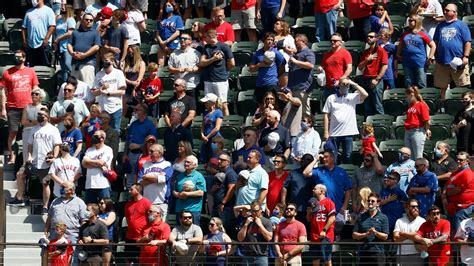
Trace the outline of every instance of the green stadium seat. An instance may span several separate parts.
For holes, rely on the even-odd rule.
[[[437,113],[439,108],[440,90],[436,88],[428,87],[427,87],[420,90],[420,94],[423,98],[423,99],[428,106],[432,115]]]
[[[397,88],[389,90],[385,90],[383,94],[383,105],[385,113],[391,115],[395,117],[401,115],[406,112],[405,99],[405,89]]]
[[[246,64],[242,69],[239,78],[239,82],[240,86],[239,87],[241,91],[255,90],[256,86],[257,72],[250,72],[249,68]]]
[[[297,18],[295,27],[292,28],[293,35],[299,34],[301,33],[306,35],[308,39],[309,42],[312,43],[316,41],[316,35],[315,37],[316,31],[316,26],[315,17],[313,16],[309,16],[305,17]]]
[[[241,42],[236,42],[232,45],[231,49],[234,55],[234,59],[236,64],[236,66],[242,67],[245,65],[250,63],[253,54],[257,49],[258,43],[249,41],[243,41]]]
[[[159,67],[157,74],[161,81],[161,83],[164,91],[165,90],[169,90],[173,91],[173,85],[174,81],[173,77],[170,73],[168,67],[161,67],[160,69]]]
[[[253,99],[254,90],[249,90],[245,91],[240,91],[238,94],[236,106],[237,108],[237,114],[241,116],[246,116],[254,114],[257,107]]]
[[[354,51],[360,53],[364,51],[365,49],[365,43],[360,41],[353,40],[349,40],[342,43],[343,47],[349,51]]]
[[[380,142],[379,147],[381,153],[383,157],[380,162],[384,165],[389,165],[395,161],[398,160],[398,150],[405,145],[403,140],[394,139],[390,139],[392,140],[388,140],[382,141]]]
[[[436,114],[438,115],[434,115],[430,116],[430,123],[431,121],[430,129],[432,133],[431,140],[436,141],[447,139],[451,137],[451,125],[454,119],[454,117],[450,115],[444,114]]]
[[[359,166],[352,164],[340,164],[338,166],[345,170],[347,174],[350,178],[353,178],[356,170],[360,168]]]
[[[403,2],[388,2],[386,6],[386,8],[391,17],[394,15],[396,15],[404,17],[408,16],[408,15],[410,11],[410,7],[407,3]]]
[[[385,114],[375,114],[377,115],[368,116],[366,119],[366,123],[371,124],[374,126],[377,125],[381,125],[391,127],[394,121],[394,120],[393,116]]]
[[[404,124],[404,123],[406,119],[406,115],[397,116],[397,117],[393,127],[394,134],[396,139],[399,139],[404,140],[405,129]]]
[[[469,91],[474,92],[474,91],[469,89],[470,88],[453,88],[446,91],[446,98],[444,103],[444,107],[445,113],[451,115],[455,116],[458,112],[464,108],[464,106],[462,102],[462,94],[465,92]]]

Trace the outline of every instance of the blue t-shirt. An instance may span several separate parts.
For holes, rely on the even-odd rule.
[[[217,52],[222,52],[224,56],[222,60],[210,64],[205,68],[203,69],[202,80],[209,82],[218,82],[227,81],[229,78],[229,73],[227,67],[227,61],[233,58],[233,54],[230,47],[224,43],[218,42],[214,47],[209,44],[204,45],[203,55],[205,55],[207,59],[211,58]]]
[[[288,87],[292,90],[306,90],[310,89],[313,81],[312,69],[303,68],[293,63],[289,63],[288,83]],[[295,59],[300,61],[309,62],[314,65],[315,63],[315,56],[314,52],[310,49],[306,47],[300,51],[297,52],[294,56]]]
[[[68,18],[65,22],[61,16],[56,22],[56,24],[55,33],[57,37],[64,35],[68,30],[69,29],[75,29],[76,23],[74,18],[72,17]],[[67,46],[71,41],[71,37],[67,38],[67,39],[60,41],[59,46],[61,54],[62,53],[67,51]]]
[[[274,48],[270,48],[269,51],[274,51],[275,55],[274,63],[268,67],[262,67],[258,68],[258,74],[256,80],[256,86],[259,87],[277,85],[278,81],[278,71],[279,67],[285,64],[285,60],[282,54],[278,50]],[[257,64],[264,61],[264,54],[265,52],[263,48],[254,53],[252,57],[251,64]]]
[[[132,143],[139,144],[143,144],[145,139],[148,135],[152,135],[156,137],[157,137],[157,130],[153,123],[153,122],[146,118],[143,122],[136,120],[132,123],[127,131],[127,138],[126,140],[128,144]]]
[[[179,30],[183,30],[184,28],[183,22],[180,16],[176,15],[167,18],[165,18],[157,23],[157,30],[159,33],[160,37],[163,41],[167,39],[172,36],[175,32]],[[179,38],[175,38],[175,39],[167,44],[167,46],[171,49],[175,49],[178,47],[179,43]]]
[[[397,185],[395,188],[383,188],[380,193],[380,199],[385,199],[391,196],[392,194],[397,196],[397,199],[386,204],[381,207],[382,212],[388,217],[390,230],[393,230],[395,226],[396,220],[402,217],[404,212],[404,204],[408,199],[408,198],[405,192],[401,190]]]
[[[183,184],[189,180],[193,183],[195,187],[194,191],[200,190],[206,193],[206,184],[205,180],[203,176],[199,171],[193,170],[190,175],[186,175],[186,173],[179,174],[176,178],[175,191],[179,192],[183,191]],[[185,199],[175,199],[176,203],[175,212],[179,213],[185,210],[192,212],[201,212],[202,208],[203,197],[189,197]]]
[[[383,77],[383,80],[393,80],[394,78],[394,56],[395,56],[397,52],[397,48],[396,45],[389,42],[383,46],[384,50],[387,52],[388,56],[388,67]]]
[[[435,58],[437,63],[444,64],[449,64],[453,59],[455,57],[463,58],[464,54],[464,43],[471,42],[471,35],[469,29],[465,23],[459,20],[456,20],[450,23],[446,22],[440,23],[436,28],[433,38],[437,45],[436,49]]]
[[[82,143],[83,141],[83,137],[80,129],[76,128],[75,129],[67,133],[66,131],[61,132],[61,138],[63,143],[65,142],[69,143],[70,147],[70,155],[72,155],[74,154],[77,147],[77,143]]]
[[[232,161],[235,163],[239,161],[246,162],[248,158],[249,153],[253,150],[258,150],[262,156],[259,163],[264,166],[266,162],[266,157],[263,149],[255,144],[255,145],[248,149],[245,149],[245,147],[240,148],[242,149],[237,150],[232,153]],[[235,168],[236,172],[240,172],[241,168],[237,167]]]
[[[276,8],[280,8],[281,4],[281,0],[263,0],[260,5],[262,8],[271,9]]]
[[[101,39],[98,31],[92,29],[88,30],[84,30],[81,26],[79,29],[73,32],[70,44],[73,46],[73,50],[78,52],[82,52],[84,53],[88,51],[92,47],[96,45],[101,46]],[[76,65],[78,63],[83,64],[96,65],[96,54],[94,54],[80,61],[73,59],[73,61]]]
[[[389,27],[389,25],[386,19],[383,24],[381,24],[379,23],[380,17],[379,17],[375,15],[371,15],[370,18],[370,25],[371,31],[376,32],[374,33],[379,33],[381,29],[387,28],[388,29]]]
[[[435,200],[435,195],[439,188],[437,178],[435,174],[429,171],[427,171],[421,175],[417,174],[411,179],[407,189],[407,194],[411,187],[412,188],[429,187],[431,192],[427,193],[417,193],[413,196],[419,203],[420,217],[426,217],[429,208],[434,204]]]
[[[228,185],[237,183],[238,176],[236,172],[230,167],[228,167],[225,171],[225,178],[219,188],[216,192],[214,196],[215,207],[216,207],[223,202],[222,201],[227,193],[228,189]],[[232,208],[235,204],[236,197],[234,196],[227,202],[226,202],[225,206],[232,206]],[[214,180],[214,184],[215,183],[219,181]]]
[[[343,204],[345,197],[345,192],[352,189],[352,182],[345,170],[337,166],[334,167],[333,170],[329,170],[323,166],[317,168],[313,170],[312,174],[315,180],[314,181],[315,184],[324,184],[327,188],[327,197],[335,203],[336,207],[336,211],[339,212]]]
[[[27,43],[29,47],[33,48],[37,48],[41,46],[50,26],[56,26],[56,17],[53,10],[45,5],[40,8],[32,8],[27,11],[24,18],[22,26],[24,28],[27,30],[26,37]],[[48,44],[51,45],[51,37]]]
[[[413,68],[421,68],[425,66],[427,54],[426,53],[426,45],[431,42],[431,38],[428,35],[421,31],[416,34],[412,33],[408,31],[401,36],[401,42],[403,42],[402,54],[403,60],[402,62],[404,67]]]
[[[203,127],[204,131],[203,131],[206,136],[215,128],[217,119],[223,119],[223,113],[220,108],[216,108],[212,113],[207,112],[209,111],[204,111],[203,114]],[[220,132],[218,132],[214,135],[213,135],[211,139],[215,137],[216,136],[220,136]]]
[[[287,189],[287,202],[291,202],[296,204],[298,212],[306,211],[306,207],[308,206],[308,199],[312,197],[315,179],[311,178],[307,178],[303,175],[302,171],[303,169],[291,170],[284,182],[283,186]]]

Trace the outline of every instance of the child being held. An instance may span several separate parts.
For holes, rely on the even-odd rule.
[[[362,138],[362,144],[360,152],[362,154],[365,156],[371,153],[375,153],[380,157],[378,158],[383,158],[383,157],[376,143],[376,140],[374,134],[374,130],[373,126],[369,124],[365,124],[363,127]]]

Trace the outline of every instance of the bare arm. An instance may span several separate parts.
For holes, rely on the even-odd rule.
[[[308,164],[308,166],[304,169],[303,174],[306,177],[311,177],[312,175],[313,169],[316,164],[317,166],[318,160],[316,160],[320,158],[318,158],[312,161],[312,162]]]
[[[328,113],[323,113],[323,136],[324,140],[327,140],[329,137],[329,117]]]
[[[230,58],[232,59],[228,59],[227,62],[227,70],[230,70],[234,68],[235,66],[235,62],[234,58]],[[231,44],[232,46],[232,43]]]
[[[116,220],[116,216],[115,212],[110,212],[107,218],[105,219],[99,218],[97,218],[101,221],[107,226],[108,226],[112,225],[115,221]]]
[[[257,203],[260,205],[262,205],[264,200],[265,200],[268,193],[268,190],[266,189],[261,189],[260,192],[260,194],[258,198]]]
[[[280,202],[286,204],[287,189],[284,186],[281,191],[280,198]]]
[[[186,127],[191,125],[194,118],[196,114],[196,111],[192,110],[191,109],[188,113],[188,115],[181,124],[185,127]],[[168,119],[169,121],[169,118]]]
[[[343,75],[340,79],[347,78],[351,75],[353,69],[352,64],[347,64],[346,67],[346,69]]]

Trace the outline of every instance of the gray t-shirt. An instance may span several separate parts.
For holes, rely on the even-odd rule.
[[[189,239],[197,237],[203,237],[203,233],[201,228],[198,226],[194,224],[193,224],[186,230],[184,226],[179,226],[174,228],[171,232],[171,234],[175,239],[177,241]],[[196,244],[194,245],[189,245],[189,249],[187,254],[183,255],[175,256],[176,260],[176,264],[177,263],[182,265],[185,264],[189,265],[192,261],[192,257],[197,251],[199,247],[200,246]]]
[[[352,177],[353,183],[359,189],[363,187],[368,187],[370,188],[372,192],[380,193],[383,187],[383,179],[384,175],[383,174],[379,175],[376,173],[375,168],[370,168],[362,167],[358,169],[355,172],[354,176]]]
[[[67,227],[65,235],[67,239],[72,240],[77,239],[82,221],[82,216],[86,209],[86,205],[82,199],[76,196],[66,201],[62,196],[53,200],[49,209],[48,215],[51,219],[49,231],[52,237],[55,233],[54,226],[59,223],[64,223]]]
[[[254,244],[256,245],[243,245],[241,246],[244,256],[268,256],[268,245],[260,245]],[[246,236],[243,242],[268,242],[263,236],[255,222],[252,222],[248,227]],[[270,220],[262,216],[261,220],[263,225],[267,231],[272,232],[273,230],[272,225]],[[244,221],[243,223],[245,223],[245,219]]]

